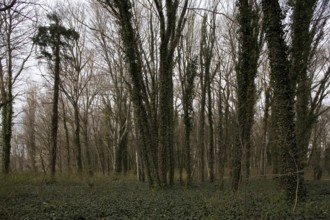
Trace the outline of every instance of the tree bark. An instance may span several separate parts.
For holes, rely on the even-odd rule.
[[[169,167],[169,185],[174,185],[174,170],[175,166],[174,149],[174,124],[173,89],[173,75],[174,53],[180,38],[181,33],[185,23],[184,18],[187,8],[188,1],[186,0],[185,1],[180,15],[178,15],[179,2],[178,0],[165,2],[166,13],[164,10],[162,5],[162,1],[158,0],[154,0],[159,17],[160,27],[160,50],[159,83],[159,136],[160,160],[160,169],[162,185],[167,186],[167,173]]]
[[[225,153],[226,155],[225,148],[225,142],[224,129],[223,110],[223,100],[222,96],[223,96],[221,85],[221,74],[220,72],[219,82],[218,101],[218,149],[219,171],[220,190],[223,191],[224,187],[224,182],[225,162]]]
[[[310,31],[310,25],[312,21],[314,11],[317,0],[311,0],[309,1],[295,1],[293,9],[292,40],[291,57],[291,62],[290,75],[292,79],[292,85],[296,90],[296,132],[298,152],[298,162],[299,170],[303,170],[307,162],[308,147],[313,125],[316,121],[310,106],[311,84],[308,74],[308,67],[310,63],[313,37]]]
[[[197,59],[195,58],[190,60],[189,61],[187,65],[187,70],[181,78],[182,94],[183,95],[182,102],[184,114],[183,119],[185,127],[184,136],[184,143],[185,147],[184,152],[186,176],[186,184],[189,185],[191,184],[192,173],[191,166],[191,150],[190,135],[192,128],[192,120],[193,104],[194,86],[194,82],[195,78],[197,75]]]
[[[58,124],[58,105],[59,95],[60,73],[60,40],[60,35],[61,34],[57,33],[56,38],[56,42],[54,54],[55,56],[55,65],[54,74],[53,95],[52,113],[51,120],[51,136],[50,138],[51,140],[50,145],[51,143],[50,159],[50,163],[51,179],[55,178],[56,166],[57,146]]]
[[[297,200],[296,190],[298,191],[298,195],[301,195],[301,190],[303,187],[303,179],[299,178],[300,173],[298,165],[298,156],[295,125],[294,98],[294,90],[292,87],[292,82],[290,78],[288,57],[287,48],[285,43],[281,17],[281,9],[278,1],[268,0],[263,0],[263,4],[264,20],[266,28],[266,39],[268,43],[270,65],[271,67],[271,78],[274,94],[272,110],[273,123],[276,140],[276,145],[279,146],[281,159],[280,168],[281,173],[280,182],[286,192],[287,199],[292,202]]]
[[[69,132],[67,124],[67,117],[64,103],[63,96],[62,98],[62,102],[63,118],[63,124],[65,135],[65,141],[67,157],[67,169],[69,174],[71,174],[71,160],[70,143],[70,139]]]
[[[258,28],[258,21],[256,13],[253,8],[252,4],[247,0],[240,0],[238,3],[239,12],[240,38],[239,59],[236,73],[237,79],[237,104],[238,132],[237,139],[234,146],[233,167],[233,172],[232,189],[237,190],[241,174],[242,160],[245,161],[244,168],[245,172],[244,175],[245,179],[248,179],[250,174],[251,146],[251,134],[254,118],[254,109],[256,98],[255,90],[256,90],[254,81],[257,71],[257,65],[259,57],[258,40],[259,29]]]
[[[78,104],[79,103],[75,102],[73,103],[74,113],[74,123],[75,127],[74,136],[74,142],[76,147],[77,153],[76,157],[77,163],[77,169],[78,175],[81,175],[82,173],[82,163],[81,148],[80,131],[80,116]],[[85,129],[87,129],[86,126]],[[88,147],[87,145],[86,147]]]

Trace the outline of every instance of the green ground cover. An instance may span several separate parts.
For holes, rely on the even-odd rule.
[[[61,178],[55,183],[49,184],[45,180],[38,178],[7,177],[6,179],[0,177],[0,219],[111,219],[330,219],[330,181],[324,181],[316,182],[307,180],[308,195],[305,201],[299,201],[295,211],[284,202],[281,190],[273,180],[253,180],[243,187],[236,193],[230,192],[229,181],[225,187],[225,192],[220,192],[216,183],[195,183],[190,187],[184,187],[177,183],[173,188],[163,189],[156,188],[150,189],[146,184],[127,179],[121,180],[110,178],[95,178],[91,181],[75,179]]]

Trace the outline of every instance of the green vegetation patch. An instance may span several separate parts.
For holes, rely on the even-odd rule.
[[[164,189],[156,188],[151,189],[145,184],[130,180],[116,180],[103,178],[102,180],[84,181],[63,180],[48,185],[45,181],[0,180],[0,213],[1,219],[330,219],[330,182],[307,182],[308,195],[305,201],[299,202],[295,211],[284,202],[281,190],[277,187],[275,182],[270,180],[260,180],[251,182],[244,186],[236,193],[231,192],[228,184],[224,192],[219,192],[216,184],[204,183],[195,183],[190,187],[176,186]]]

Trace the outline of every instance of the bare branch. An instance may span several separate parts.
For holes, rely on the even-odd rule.
[[[197,11],[201,11],[210,12],[210,13],[223,16],[227,19],[232,22],[234,22],[234,20],[227,15],[216,10],[212,10],[204,8],[192,7],[187,7],[187,10]],[[183,8],[183,6],[178,6],[181,8]]]
[[[13,0],[9,5],[4,4],[2,8],[0,8],[0,12],[8,10],[12,8],[17,2],[17,0]]]

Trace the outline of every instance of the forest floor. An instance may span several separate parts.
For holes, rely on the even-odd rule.
[[[279,188],[274,180],[266,179],[252,180],[235,193],[230,190],[230,182],[226,182],[224,191],[220,193],[217,182],[212,184],[207,182],[195,182],[188,188],[177,183],[174,187],[165,189],[155,188],[150,189],[146,184],[128,178],[120,179],[112,177],[96,177],[92,180],[68,178],[58,178],[55,183],[49,184],[46,180],[39,177],[16,176],[0,177],[0,219],[90,219],[97,219],[101,220],[110,219],[330,219],[330,181],[306,181],[308,193],[305,201],[299,201],[295,210],[283,201],[283,193]]]

